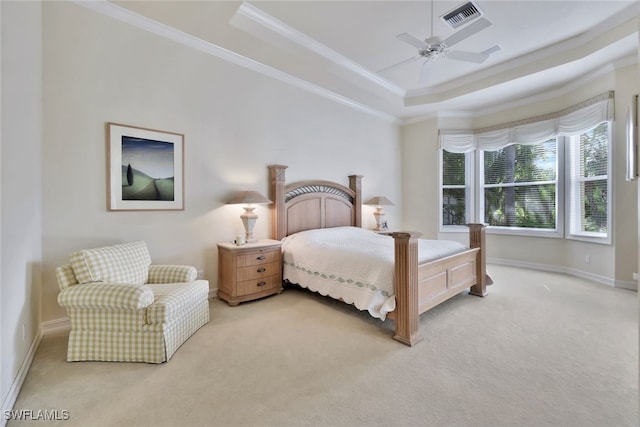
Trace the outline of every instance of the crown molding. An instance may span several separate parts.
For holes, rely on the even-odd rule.
[[[252,21],[256,24],[266,28],[276,33],[290,41],[330,61],[337,66],[347,70],[361,77],[396,96],[403,98],[407,93],[404,89],[381,77],[342,55],[334,50],[316,40],[268,14],[255,6],[243,1],[236,13],[236,14]]]
[[[274,79],[289,85],[322,97],[367,114],[392,123],[397,123],[399,119],[395,116],[360,103],[349,98],[326,89],[302,79],[276,69],[217,45],[176,29],[167,25],[151,19],[105,0],[95,0],[91,1],[73,0],[73,3],[127,24],[218,58]]]

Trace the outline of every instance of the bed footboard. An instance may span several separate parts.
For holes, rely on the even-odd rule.
[[[419,332],[419,315],[424,312],[470,287],[470,294],[483,297],[487,294],[486,287],[492,281],[486,274],[485,224],[469,224],[470,234],[468,251],[424,264],[418,266],[418,239],[421,233],[411,232],[396,232],[390,234],[394,239],[395,252],[394,289],[396,300],[396,309],[388,316],[395,321],[395,330],[394,339],[409,346],[417,344],[422,338]]]

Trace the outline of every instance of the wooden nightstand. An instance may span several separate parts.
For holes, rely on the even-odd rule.
[[[248,301],[282,292],[282,265],[281,242],[276,240],[261,240],[255,243],[248,243],[240,246],[226,242],[218,244],[218,254],[219,284],[218,297],[233,306],[241,302]]]
[[[384,229],[380,230],[371,230],[374,232],[378,234],[385,235],[392,235],[390,234],[394,232],[394,230]]]

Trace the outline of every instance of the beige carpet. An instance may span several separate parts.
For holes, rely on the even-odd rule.
[[[211,321],[183,345],[169,362],[161,365],[65,361],[66,335],[44,337],[14,409],[67,411],[71,419],[57,423],[66,426],[539,426],[638,426],[638,294],[566,276],[492,265],[488,268],[495,282],[484,299],[463,294],[421,316],[422,343],[411,349],[391,339],[392,323],[375,320],[347,305],[297,289],[287,289],[283,294],[231,308],[218,300],[211,301]],[[42,421],[10,421],[8,426],[53,425]]]

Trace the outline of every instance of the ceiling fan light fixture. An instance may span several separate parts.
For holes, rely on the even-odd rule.
[[[424,58],[429,62],[435,62],[447,56],[447,52],[443,51],[439,52],[435,51],[436,52],[432,52],[427,56]]]
[[[433,62],[447,56],[447,51],[444,45],[437,45],[429,47],[428,49],[419,49],[418,53],[422,57],[428,61]]]

